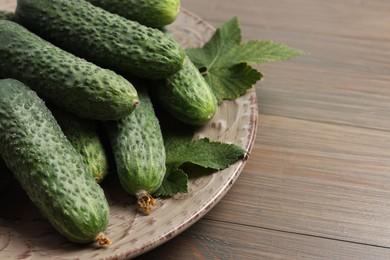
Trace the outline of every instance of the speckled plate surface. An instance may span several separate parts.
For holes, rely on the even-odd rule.
[[[158,199],[158,205],[154,207],[151,215],[147,216],[136,213],[134,199],[123,192],[119,184],[114,179],[103,184],[110,206],[110,223],[105,233],[114,243],[108,247],[100,248],[94,244],[88,245],[76,245],[69,242],[55,231],[40,215],[36,208],[29,201],[23,191],[15,189],[0,197],[0,259],[118,259],[124,259],[139,255],[162,244],[183,231],[202,217],[220,200],[233,184],[245,166],[245,158],[221,172],[191,180],[189,184],[189,193],[181,194],[169,199]],[[250,152],[256,135],[258,110],[255,92],[252,88],[247,94],[234,101],[226,101],[221,104],[214,118],[208,124],[197,131],[196,137],[208,137],[212,139],[239,145]],[[211,37],[215,29],[205,21],[186,10],[182,10],[177,20],[169,28],[183,47],[195,47],[200,46]],[[13,1],[0,0],[0,9],[13,10]]]

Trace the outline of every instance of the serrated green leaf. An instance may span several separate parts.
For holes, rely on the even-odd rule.
[[[222,66],[227,63],[231,63],[235,64],[240,63],[245,63],[260,64],[268,62],[286,60],[302,55],[303,53],[302,51],[289,47],[283,44],[277,43],[270,41],[253,40],[240,45],[233,48],[225,55],[224,55],[223,59],[219,59],[220,64],[217,65]]]
[[[228,144],[215,141],[211,141],[207,138],[203,138],[198,140],[192,140],[193,136],[193,131],[187,133],[177,134],[171,134],[165,133],[164,135],[166,154],[166,165],[172,168],[179,168],[184,164],[192,164],[206,168],[220,170],[225,168],[235,162],[245,154],[245,150],[234,144]]]
[[[204,77],[210,86],[213,86],[213,90],[214,94],[217,99],[218,103],[225,99],[229,100],[233,100],[242,95],[246,93],[246,91],[252,87],[256,82],[262,78],[262,74],[245,63],[241,63],[227,68],[214,68],[208,71],[207,72]]]
[[[241,34],[241,30],[239,26],[238,20],[235,16],[234,18],[220,26],[210,40],[201,48],[190,48],[186,49],[187,54],[195,65],[199,68],[205,67],[208,68],[212,68],[214,63],[218,63],[218,59],[228,52],[234,47],[239,45],[242,39]]]
[[[204,168],[208,168],[216,170],[221,170],[226,168],[236,161],[244,156],[245,150],[236,145],[210,141],[208,137],[187,143],[186,148],[180,156],[183,160],[182,164],[186,163],[190,163]]]
[[[190,48],[186,50],[187,54],[206,79],[217,98],[219,103],[225,99],[233,100],[243,94],[253,85],[263,77],[254,68],[250,68],[248,64],[261,64],[265,62],[286,60],[303,54],[303,52],[279,43],[271,41],[257,40],[252,40],[245,43],[241,44],[241,32],[237,18],[233,19],[223,24],[216,32],[210,40],[201,48]]]
[[[161,185],[157,191],[153,194],[154,196],[159,197],[164,196],[162,197],[172,196],[178,193],[186,193],[188,190],[187,184],[188,182],[188,177],[186,173],[185,173],[180,169],[178,169],[174,167],[175,168],[167,168],[167,173]]]
[[[160,188],[154,195],[157,196],[171,196],[178,193],[187,191],[187,179],[189,175],[193,175],[201,172],[204,174],[210,174],[214,172],[213,170],[221,170],[226,168],[237,161],[245,155],[246,151],[240,147],[234,144],[229,144],[213,141],[206,138],[197,140],[193,140],[194,132],[194,128],[177,121],[169,121],[169,124],[162,124],[163,134],[166,153],[166,162],[167,168],[166,175]],[[196,169],[197,173],[191,171]]]

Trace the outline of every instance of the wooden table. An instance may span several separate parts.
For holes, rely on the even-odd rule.
[[[304,50],[308,55],[290,61],[263,65],[258,68],[266,75],[257,88],[259,107],[259,121],[256,142],[247,165],[236,183],[218,205],[201,220],[177,237],[160,247],[144,255],[138,259],[356,259],[390,259],[390,0],[239,0],[183,0],[182,5],[217,27],[235,15],[240,19],[245,39],[271,39]]]
[[[197,223],[165,244],[137,258],[140,259],[359,259],[390,259],[390,0],[239,0],[183,0],[182,5],[217,27],[235,15],[240,19],[245,39],[271,39],[304,50],[308,55],[285,62],[267,64],[259,67],[265,77],[257,87],[259,107],[259,122],[256,141],[249,160],[239,179],[219,204]]]

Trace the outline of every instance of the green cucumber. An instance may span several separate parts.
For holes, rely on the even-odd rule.
[[[37,206],[42,214],[54,227],[60,233],[71,241],[78,243],[87,243],[97,240],[102,244],[110,242],[100,234],[106,228],[109,218],[109,207],[102,189],[88,172],[87,168],[80,156],[65,136],[49,110],[35,92],[19,81],[12,79],[0,80],[0,153],[7,166],[12,172],[33,203]]]
[[[171,113],[174,117],[183,122],[192,125],[203,125],[209,121],[214,115],[218,105],[215,97],[211,89],[199,71],[187,56],[183,67],[179,72],[169,77],[162,83],[157,83],[154,90],[159,100],[164,108]]]
[[[138,21],[138,22],[147,26],[156,28],[160,28],[171,23],[176,19],[180,9],[180,0],[86,0],[89,2],[108,11],[122,16],[130,20]]]
[[[33,88],[42,98],[78,116],[92,119],[105,120],[113,120],[125,117],[132,112],[138,103],[136,91],[130,82],[112,71],[104,69],[62,50],[32,33],[16,23],[0,19],[0,78],[14,78]]]
[[[162,182],[166,171],[165,160],[165,148],[159,122],[154,112],[153,106],[145,88],[139,86],[138,90],[140,101],[139,105],[132,114],[125,118],[120,120],[105,123],[114,156],[118,174],[121,185],[128,193],[137,197],[137,209],[145,214],[149,214],[152,206],[155,202],[151,195],[158,189]]]
[[[14,16],[15,15],[11,12],[0,10],[0,20],[7,20],[12,21]]]
[[[150,28],[95,6],[84,0],[73,1],[53,0],[18,0],[15,16],[16,21],[32,31],[63,49],[73,53],[103,67],[125,74],[131,74],[139,77],[154,78],[164,78],[175,73],[182,67],[185,55],[184,51],[172,37],[166,35],[157,29]]]
[[[89,171],[99,184],[108,174],[108,162],[107,155],[96,127],[96,122],[92,120],[89,120],[75,116],[54,106],[49,106],[49,108],[67,138],[76,150],[76,151],[80,153],[84,162],[88,167]]]

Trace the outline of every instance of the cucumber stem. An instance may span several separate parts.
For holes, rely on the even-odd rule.
[[[109,245],[113,242],[109,239],[110,238],[105,237],[101,232],[96,239],[96,240],[100,246]]]
[[[137,210],[142,213],[146,215],[149,215],[151,211],[151,206],[155,206],[157,203],[153,197],[146,191],[143,190],[136,193],[137,201]]]

